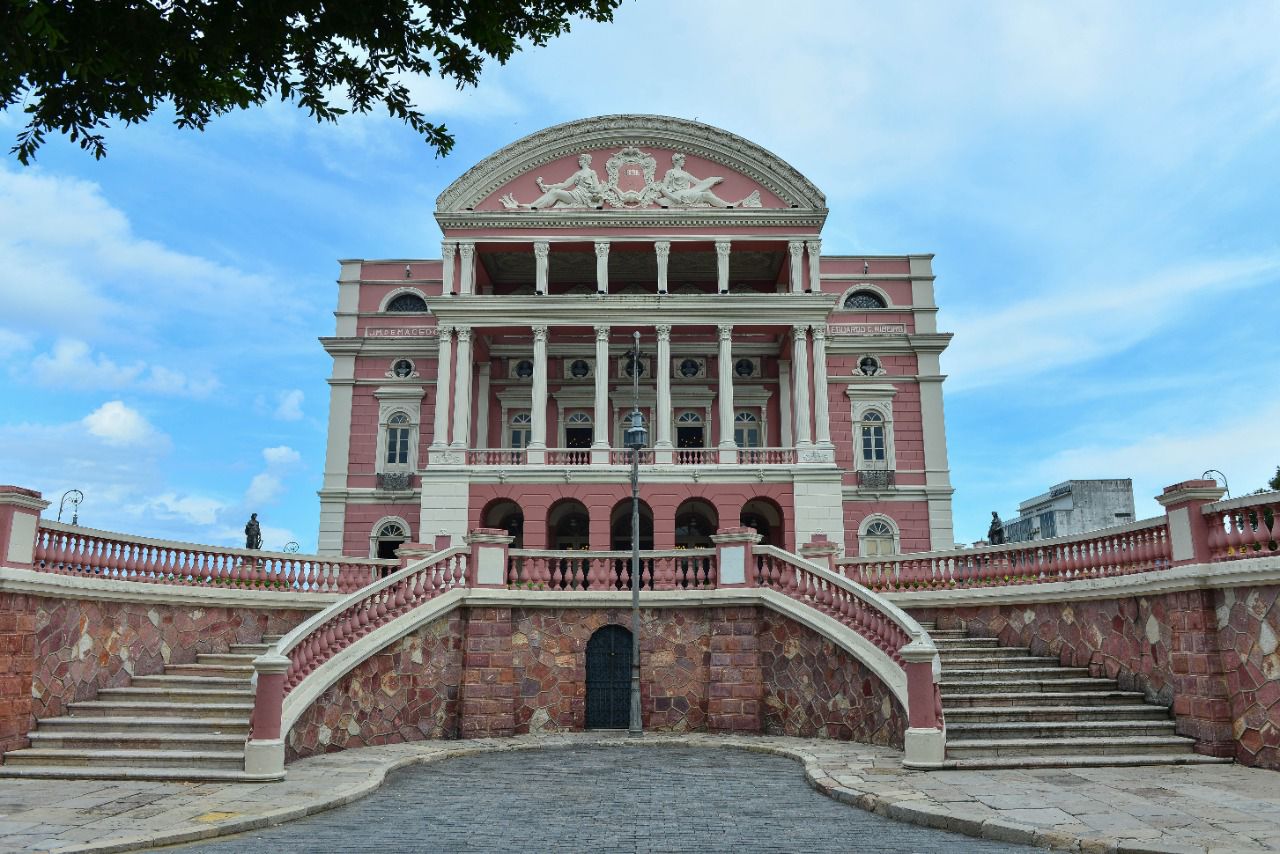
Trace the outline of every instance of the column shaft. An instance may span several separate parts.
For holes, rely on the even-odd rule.
[[[439,345],[437,367],[435,404],[432,441],[431,446],[435,448],[442,448],[448,445],[449,406],[452,377],[452,328],[442,325],[439,329]]]
[[[610,246],[609,241],[596,241],[594,245],[596,254],[597,290],[599,294],[607,294],[609,289],[608,257]]]
[[[603,449],[610,448],[610,429],[612,420],[609,413],[608,381],[609,373],[609,348],[610,326],[596,326],[595,331],[594,410],[593,447]]]
[[[717,272],[718,292],[724,294],[729,292],[729,265],[731,246],[730,241],[717,241],[715,245],[717,260]]]
[[[445,241],[442,245],[442,294],[449,295],[456,291],[454,281],[456,244],[451,241]]]
[[[534,371],[532,382],[530,411],[532,423],[529,448],[541,450],[546,448],[547,363],[547,344],[548,328],[544,326],[534,326],[533,331],[534,339],[533,343]]]
[[[814,293],[819,293],[821,289],[820,264],[821,240],[806,241],[809,261],[809,284],[808,289]]]
[[[459,242],[460,270],[458,292],[464,295],[473,293],[473,287],[475,279],[474,262],[474,243],[470,242]]]
[[[659,294],[664,294],[668,292],[668,265],[670,249],[670,241],[656,241],[654,245],[656,255],[657,273],[657,290]]]
[[[825,329],[815,326],[812,331],[813,339],[813,380],[815,435],[816,444],[820,447],[833,448],[830,431],[829,401],[827,369],[825,346]]]
[[[801,293],[803,289],[803,265],[805,245],[803,241],[789,241],[788,245],[789,257],[790,293]]]
[[[456,330],[458,339],[453,400],[453,423],[452,446],[456,448],[467,448],[470,440],[472,369],[471,350],[471,328],[461,327]]]
[[[722,325],[718,327],[719,336],[718,371],[719,433],[719,448],[723,451],[737,449],[734,437],[734,414],[733,388],[732,325]]]
[[[539,241],[534,243],[535,265],[535,292],[540,295],[548,293],[549,246],[548,242]]]
[[[807,331],[807,327],[798,325],[792,328],[793,342],[793,358],[792,356],[795,426],[794,433],[797,448],[808,448],[812,446],[811,435],[811,420],[809,394]]]
[[[491,369],[490,364],[486,361],[478,367],[478,382],[476,400],[476,433],[475,448],[484,449],[488,447],[490,397],[489,393],[490,389]]]
[[[671,432],[672,426],[670,325],[657,325],[655,329],[657,337],[657,356],[654,368],[656,384],[656,404],[653,416],[655,437],[655,462],[672,462],[672,446]]]

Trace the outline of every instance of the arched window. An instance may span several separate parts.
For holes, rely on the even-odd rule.
[[[756,448],[761,447],[761,437],[759,420],[754,413],[747,411],[740,411],[735,414],[734,423],[734,440],[739,448]]]
[[[896,554],[898,550],[898,533],[895,525],[886,517],[876,516],[864,522],[859,537],[859,556],[879,556]]]
[[[390,416],[387,422],[387,433],[385,463],[398,465],[408,464],[412,426],[409,418],[404,412],[396,412]]]
[[[585,413],[577,412],[569,415],[566,420],[566,424],[573,426],[590,426],[592,422],[591,416]]]
[[[386,306],[385,311],[389,313],[422,313],[428,311],[428,307],[424,299],[416,293],[402,293],[393,298]]]
[[[399,546],[410,539],[409,529],[407,524],[401,519],[394,517],[389,518],[385,517],[372,527],[370,538],[370,556],[375,558],[392,559],[397,557],[396,551]],[[384,577],[390,570],[386,567],[381,567],[381,573]]]
[[[679,414],[676,419],[676,445],[678,449],[700,449],[705,447],[705,430],[701,415],[694,411],[686,411]]]
[[[510,417],[509,432],[509,447],[513,449],[519,449],[527,447],[531,437],[532,420],[529,412],[518,412]]]
[[[565,418],[564,441],[564,447],[572,449],[581,449],[590,448],[593,442],[594,434],[592,417],[584,412],[572,412]]]
[[[862,468],[869,469],[882,468],[887,465],[886,440],[884,418],[882,414],[874,409],[868,409],[864,412],[860,428],[860,456],[863,464]]]
[[[869,290],[857,290],[846,296],[842,308],[851,310],[882,309],[888,307],[885,301],[879,294]]]

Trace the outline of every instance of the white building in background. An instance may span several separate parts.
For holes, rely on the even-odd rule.
[[[1054,486],[1047,492],[1020,503],[1018,518],[1004,522],[1005,542],[1021,542],[1084,533],[1133,521],[1135,510],[1132,479],[1098,479],[1094,480],[1070,480]]]

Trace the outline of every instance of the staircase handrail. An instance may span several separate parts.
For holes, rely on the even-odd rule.
[[[34,550],[33,570],[52,574],[103,578],[125,582],[210,587],[237,587],[271,589],[281,585],[285,591],[308,593],[347,593],[368,584],[379,568],[394,565],[394,561],[333,555],[320,555],[256,550],[146,537],[41,519],[38,525]]]

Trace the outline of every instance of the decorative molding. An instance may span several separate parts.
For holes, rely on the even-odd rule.
[[[686,152],[723,165],[755,181],[786,203],[804,209],[825,211],[825,197],[808,179],[779,157],[747,139],[709,125],[671,117],[632,114],[595,117],[557,125],[522,138],[482,160],[453,182],[437,199],[437,212],[462,212],[480,202],[521,174],[576,152],[633,147],[648,147]]]

